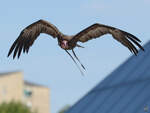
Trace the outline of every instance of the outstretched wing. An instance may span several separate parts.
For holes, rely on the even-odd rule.
[[[109,26],[96,23],[97,24],[94,24],[85,29],[77,34],[71,39],[69,43],[72,44],[74,44],[78,42],[78,41],[83,42],[83,43],[88,41],[92,39],[94,39],[106,34],[110,34],[114,37],[113,38],[120,42],[125,46],[132,52],[136,55],[138,52],[137,48],[134,45],[134,44],[143,50],[145,49],[137,42],[141,42],[138,38],[131,34],[119,29]]]
[[[34,42],[40,34],[41,33],[45,33],[52,36],[53,38],[57,38],[55,37],[59,38],[62,34],[54,25],[44,20],[40,20],[28,26],[24,29],[22,31],[19,36],[15,41],[11,47],[9,51],[8,56],[10,56],[10,55],[13,51],[14,50],[13,58],[15,58],[18,53],[18,58],[19,58],[22,51],[22,49],[25,54],[25,52],[28,53],[29,49],[33,44]]]

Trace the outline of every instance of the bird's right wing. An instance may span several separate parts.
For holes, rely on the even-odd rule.
[[[28,54],[29,49],[40,34],[41,33],[45,33],[52,36],[54,38],[60,38],[61,35],[63,35],[54,25],[44,20],[40,20],[28,26],[24,29],[22,31],[19,36],[15,41],[11,47],[9,51],[8,56],[10,56],[10,55],[13,51],[14,50],[13,58],[15,58],[18,52],[18,58],[19,58],[22,51],[22,49],[24,53],[27,52]]]

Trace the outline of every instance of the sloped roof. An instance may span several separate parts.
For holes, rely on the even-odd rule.
[[[150,113],[150,42],[149,42],[144,46],[145,52],[140,51],[138,55],[139,56],[132,56],[128,59],[121,65],[115,70],[110,74],[101,82],[81,99],[65,113],[144,113],[144,110],[149,109],[148,113],[149,111]]]

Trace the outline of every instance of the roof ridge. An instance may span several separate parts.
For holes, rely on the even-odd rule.
[[[2,72],[0,73],[0,77],[3,76],[7,76],[11,75],[15,73],[19,73],[23,71],[11,71],[9,72]]]
[[[25,80],[24,79],[24,84],[32,86],[35,86],[47,88],[47,86],[36,83]]]

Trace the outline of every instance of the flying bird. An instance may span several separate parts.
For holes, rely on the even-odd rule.
[[[138,50],[136,47],[136,46],[143,50],[144,52],[144,48],[138,43],[141,42],[137,37],[127,32],[114,27],[97,23],[94,24],[88,27],[76,34],[71,36],[63,34],[63,33],[59,31],[57,27],[50,23],[44,20],[38,20],[25,28],[25,29],[22,30],[19,36],[14,42],[9,51],[8,56],[13,52],[13,60],[16,56],[20,57],[21,53],[21,52],[26,53],[28,53],[30,48],[41,33],[45,33],[49,35],[54,38],[57,38],[58,42],[58,44],[61,48],[67,52],[67,53],[72,59],[75,63],[79,69],[82,74],[82,72],[81,70],[74,59],[68,51],[69,50],[71,50],[74,56],[78,61],[81,65],[84,70],[85,70],[85,68],[75,53],[74,50],[75,47],[78,47],[85,48],[77,43],[80,42],[82,42],[83,43],[93,39],[98,38],[106,34],[108,34],[112,35],[112,37],[118,41],[126,47],[133,53],[137,56]]]

